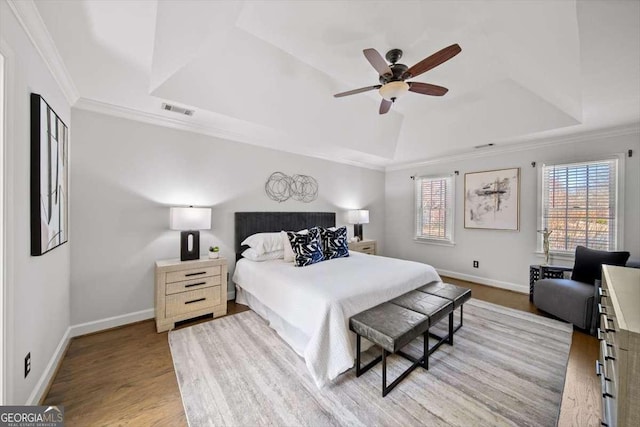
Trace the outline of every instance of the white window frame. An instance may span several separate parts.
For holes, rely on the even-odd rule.
[[[455,245],[454,235],[455,227],[455,197],[456,181],[455,174],[440,174],[438,175],[428,175],[415,177],[414,188],[414,241],[421,243],[450,246]],[[437,238],[422,235],[419,231],[419,224],[422,225],[422,210],[418,202],[418,198],[421,193],[421,185],[424,180],[434,181],[444,179],[448,181],[448,187],[450,190],[446,197],[449,202],[450,206],[446,211],[445,227],[449,232],[447,238]]]
[[[625,183],[624,179],[625,173],[625,154],[619,153],[606,156],[583,158],[576,158],[563,161],[557,161],[545,163],[538,169],[538,203],[537,230],[542,230],[544,227],[544,205],[545,201],[544,186],[544,167],[578,164],[583,163],[592,163],[613,160],[617,160],[616,173],[615,177],[616,183],[616,198],[615,202],[616,222],[615,242],[613,247],[609,250],[619,250],[624,247],[624,205]],[[571,251],[552,250],[549,252],[553,257],[572,260],[575,255],[575,249]],[[537,243],[536,252],[539,256],[543,254],[543,238],[542,233],[537,233]]]

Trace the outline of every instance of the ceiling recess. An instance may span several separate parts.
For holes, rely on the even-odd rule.
[[[163,103],[162,105],[162,109],[165,110],[185,115],[189,116],[193,116],[194,112],[194,110],[192,110],[177,106],[169,104]]]

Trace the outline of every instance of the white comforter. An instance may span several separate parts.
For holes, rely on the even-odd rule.
[[[236,265],[233,281],[290,324],[296,327],[309,337],[304,353],[305,363],[319,388],[334,379],[341,373],[353,366],[355,357],[347,320],[353,315],[433,281],[439,281],[440,277],[432,266],[415,262],[351,252],[349,257],[325,261],[307,267],[296,267],[291,263],[285,263],[282,259],[262,262],[254,262],[243,258]]]

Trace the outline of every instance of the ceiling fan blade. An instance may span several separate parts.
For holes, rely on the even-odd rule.
[[[387,63],[377,50],[372,48],[368,48],[363,50],[364,55],[369,62],[373,67],[381,76],[387,74],[394,74]]]
[[[418,82],[407,82],[409,85],[409,91],[422,94],[434,96],[442,96],[448,92],[447,88],[431,84]]]
[[[373,86],[365,87],[348,91],[340,93],[334,95],[334,97],[342,97],[360,93],[381,88],[381,85],[375,85]]]
[[[393,103],[391,103],[393,102],[383,98],[381,102],[379,110],[379,114],[386,114],[390,109]]]
[[[452,58],[461,52],[461,48],[457,43],[441,50],[426,58],[409,68],[403,75],[403,79],[406,79],[417,76],[436,67]]]

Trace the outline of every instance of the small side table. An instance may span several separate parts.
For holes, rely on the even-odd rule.
[[[551,278],[564,278],[564,273],[568,271],[572,271],[574,267],[570,267],[547,265],[530,265],[530,281],[529,283],[530,287],[529,300],[533,302],[533,298],[534,286],[535,282],[542,279]]]
[[[377,247],[377,240],[370,240],[366,239],[358,242],[348,242],[348,247],[350,251],[354,251],[372,255],[376,255],[377,250],[376,245]]]

